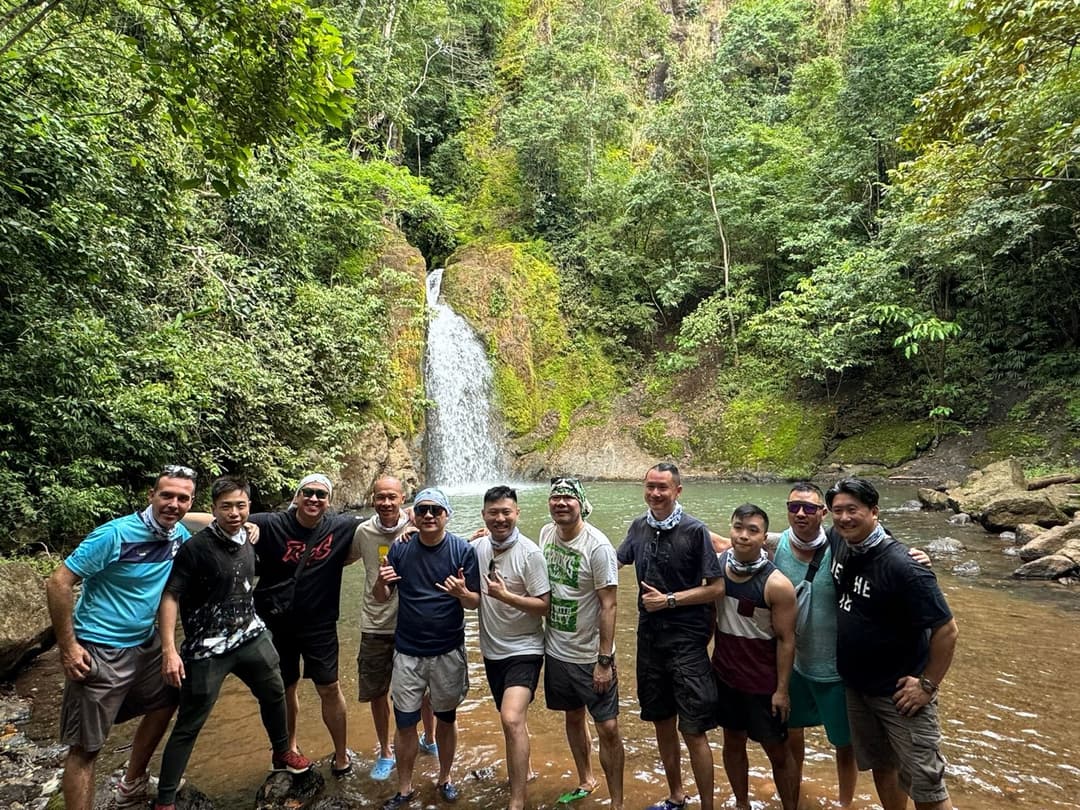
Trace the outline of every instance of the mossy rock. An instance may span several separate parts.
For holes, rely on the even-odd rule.
[[[686,443],[681,437],[669,435],[667,420],[656,418],[643,423],[636,431],[635,438],[640,447],[659,458],[670,459],[681,459],[686,451]]]
[[[809,405],[788,399],[755,396],[733,400],[719,413],[706,413],[691,425],[689,441],[696,467],[715,466],[729,472],[771,473],[789,478],[805,477],[812,473],[823,450],[829,422],[827,410],[821,406]]]
[[[919,452],[928,448],[936,435],[934,425],[926,421],[911,422],[889,421],[874,424],[857,434],[844,439],[829,456],[828,461],[845,465],[860,464],[876,465],[888,468],[896,467],[915,458]]]

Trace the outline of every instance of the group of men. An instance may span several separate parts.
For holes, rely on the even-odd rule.
[[[56,570],[48,582],[49,603],[67,681],[61,715],[61,739],[70,746],[62,785],[67,808],[92,807],[94,763],[112,724],[142,715],[116,796],[118,805],[171,810],[195,741],[229,672],[239,676],[256,697],[272,751],[271,769],[300,774],[314,766],[299,750],[296,734],[300,672],[314,683],[334,749],[331,772],[342,777],[354,767],[346,743],[346,708],[338,677],[337,621],[343,566],[359,560],[365,567],[358,697],[370,704],[379,750],[370,776],[385,781],[396,769],[397,791],[382,806],[388,810],[415,804],[415,761],[421,749],[438,756],[437,791],[446,802],[458,799],[452,771],[457,746],[456,711],[469,689],[464,610],[478,610],[480,652],[506,742],[510,810],[524,809],[530,770],[527,712],[543,672],[546,706],[562,713],[578,782],[558,803],[584,798],[600,785],[592,770],[589,714],[593,720],[611,807],[622,810],[624,762],[615,642],[619,566],[634,565],[638,603],[637,688],[642,720],[652,722],[669,793],[648,810],[682,810],[690,798],[681,778],[681,734],[703,810],[714,807],[713,756],[707,732],[723,727],[723,764],[738,808],[749,808],[747,740],[760,742],[770,762],[782,807],[794,810],[799,800],[805,728],[823,724],[836,753],[840,805],[851,804],[858,769],[871,769],[884,808],[948,809],[935,698],[955,648],[957,628],[924,555],[912,555],[878,524],[878,493],[863,479],[843,479],[825,494],[813,483],[794,484],[786,502],[789,526],[768,555],[768,515],[752,503],[734,509],[728,540],[682,509],[679,469],[661,462],[645,473],[646,513],[634,520],[618,549],[587,519],[592,508],[577,478],[553,478],[547,502],[551,519],[534,542],[519,532],[517,493],[502,485],[483,495],[484,529],[469,541],[446,530],[454,509],[440,489],[423,489],[407,511],[401,481],[384,475],[373,486],[374,515],[366,520],[329,511],[334,485],[322,474],[303,478],[287,511],[251,515],[248,484],[228,477],[213,482],[211,514],[190,513],[197,475],[187,467],[167,466],[153,483],[146,510],[99,526]],[[156,792],[146,768],[179,703],[178,717],[165,749]],[[179,614],[186,638],[178,651],[174,628]],[[833,529],[822,526],[826,512],[833,512]],[[391,703],[396,730],[390,746]]]

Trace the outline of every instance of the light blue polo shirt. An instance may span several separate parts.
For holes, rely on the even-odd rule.
[[[104,523],[88,535],[65,561],[66,566],[83,580],[82,591],[74,610],[74,631],[78,640],[110,647],[126,648],[139,645],[153,635],[155,618],[163,589],[171,571],[173,560],[181,544],[191,536],[186,528],[179,524],[171,540],[159,539],[147,528],[137,513]]]

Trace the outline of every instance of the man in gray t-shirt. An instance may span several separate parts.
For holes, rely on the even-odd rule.
[[[550,603],[550,587],[545,559],[538,546],[516,529],[519,513],[516,492],[507,486],[495,486],[485,493],[482,514],[488,533],[472,541],[481,575],[481,600],[479,612],[479,640],[488,682],[501,718],[505,738],[511,794],[509,810],[524,810],[530,750],[527,722],[527,709],[535,694],[543,661],[544,643],[543,617],[547,615]]]

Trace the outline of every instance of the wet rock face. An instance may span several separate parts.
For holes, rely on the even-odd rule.
[[[20,665],[52,644],[54,639],[46,602],[44,580],[29,566],[20,563],[0,564],[0,680],[12,677]]]

